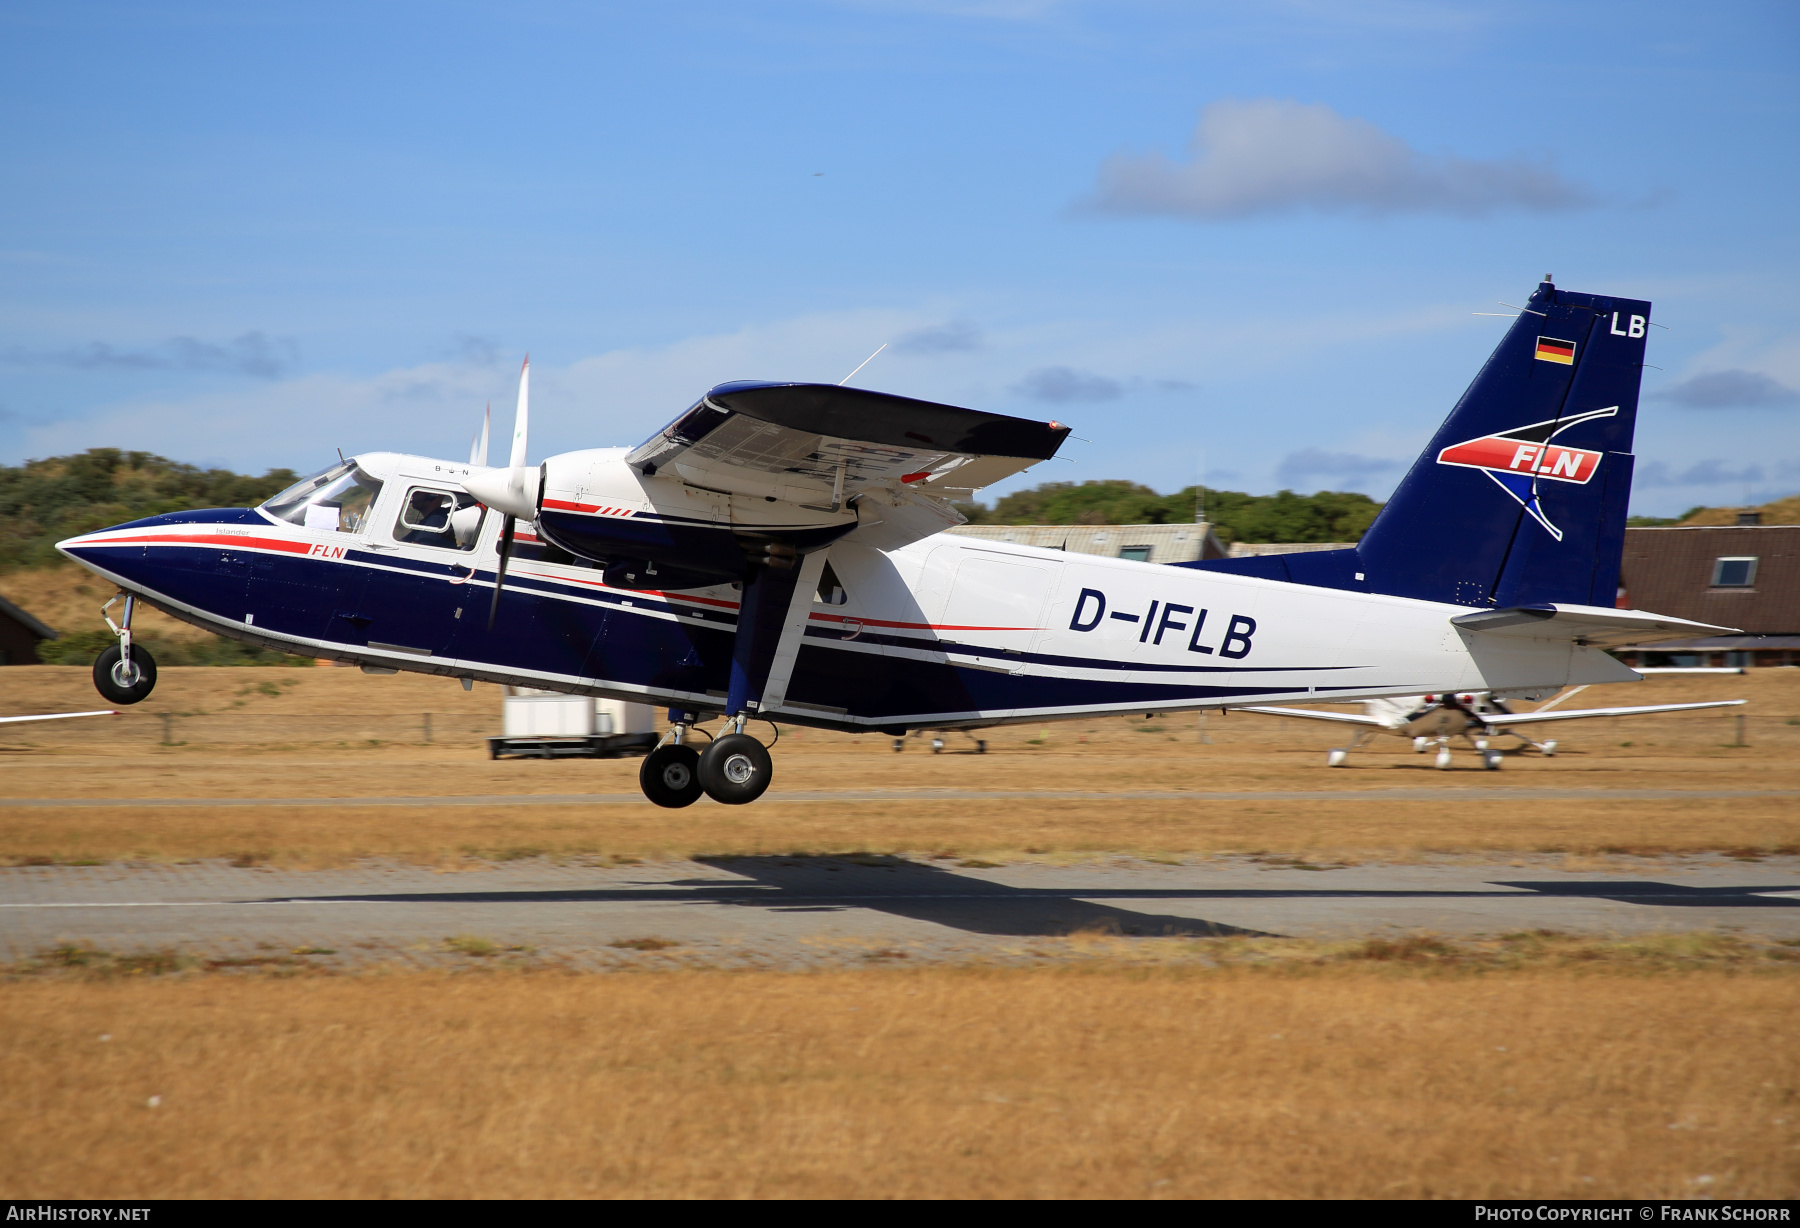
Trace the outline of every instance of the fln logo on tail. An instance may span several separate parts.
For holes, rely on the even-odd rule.
[[[1438,452],[1437,463],[1483,470],[1559,542],[1563,537],[1562,530],[1550,522],[1539,503],[1537,481],[1546,480],[1585,485],[1598,473],[1604,456],[1600,451],[1557,445],[1554,437],[1584,422],[1617,415],[1617,405],[1558,420],[1545,421],[1451,445]]]

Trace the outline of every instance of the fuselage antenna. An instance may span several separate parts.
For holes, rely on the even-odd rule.
[[[843,386],[886,348],[888,343],[884,342],[880,347],[843,379],[839,381],[839,386]]]

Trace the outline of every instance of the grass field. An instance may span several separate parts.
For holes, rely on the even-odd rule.
[[[1366,957],[1289,970],[1180,972],[1105,964],[1057,972],[943,968],[812,974],[673,972],[592,976],[516,973],[277,978],[208,975],[14,979],[0,995],[8,1077],[0,1086],[0,1192],[9,1197],[1101,1197],[1790,1198],[1800,1194],[1800,1073],[1793,1027],[1796,977],[1731,970],[1648,972],[1611,963],[1473,974]]]
[[[878,965],[803,973],[662,966],[585,976],[469,942],[465,970],[323,973],[284,947],[250,969],[160,952],[54,951],[0,973],[0,1197],[1794,1197],[1800,1194],[1800,947],[1713,933],[1626,941],[1532,933],[1450,943],[1419,935],[1322,946],[1293,940],[1066,938],[1054,966]],[[1564,724],[1558,758],[1511,757],[1504,772],[1436,771],[1399,740],[1375,744],[1341,771],[1323,767],[1336,729],[1246,716],[1195,718],[1115,718],[985,731],[991,753],[931,755],[922,742],[785,730],[775,792],[754,806],[659,811],[644,804],[144,807],[121,800],[634,793],[637,761],[489,762],[478,739],[499,727],[497,689],[338,670],[169,669],[152,699],[122,717],[15,729],[0,737],[0,798],[122,799],[96,808],[0,805],[0,859],[10,863],[208,858],[324,865],[373,856],[450,865],[528,854],[607,857],[852,850],[1077,858],[1118,852],[1180,858],[1256,850],[1321,861],[1448,856],[1495,859],[1529,851],[1764,854],[1800,848],[1794,797],[1604,801],[1612,789],[1800,790],[1800,670],[1672,679],[1586,692],[1584,705],[1747,696],[1746,747],[1731,712]],[[1143,792],[1412,789],[1574,789],[1575,799],[1159,801]],[[0,714],[98,707],[84,669],[0,669]],[[1098,791],[1100,799],[930,799],[928,789]],[[899,800],[783,800],[793,790],[899,790]]]
[[[1206,718],[1204,743],[1195,716],[1107,718],[985,730],[989,754],[955,734],[941,756],[916,737],[897,755],[886,737],[784,729],[773,793],[748,808],[703,803],[675,813],[638,805],[375,807],[0,807],[0,862],[223,858],[305,865],[379,856],[429,863],[526,855],[634,857],[861,851],[1060,856],[1112,852],[1179,857],[1252,851],[1349,860],[1445,854],[1734,852],[1749,855],[1800,850],[1800,807],[1793,796],[1615,800],[1604,789],[1800,790],[1800,670],[1762,670],[1743,676],[1674,676],[1587,691],[1574,702],[1593,706],[1744,696],[1748,708],[1560,724],[1558,757],[1510,756],[1503,772],[1481,772],[1467,753],[1455,772],[1439,772],[1400,739],[1378,739],[1340,770],[1324,767],[1324,749],[1343,740],[1339,728],[1242,714]],[[0,728],[0,795],[9,798],[274,798],[635,793],[638,760],[488,761],[480,738],[499,729],[499,689],[428,677],[369,677],[351,669],[261,670],[167,669],[154,696],[120,717]],[[1471,794],[1469,800],[1169,800],[1132,795],[1160,791],[1329,791],[1417,788],[1596,790],[1593,798],[1516,800]],[[0,671],[0,715],[97,707],[85,669],[23,666]],[[1101,791],[1101,799],[931,799],[930,789]],[[873,801],[791,800],[788,792],[898,790],[901,797]],[[1742,711],[1748,746],[1735,746]]]

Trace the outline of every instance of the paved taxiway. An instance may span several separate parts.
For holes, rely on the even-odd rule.
[[[1554,857],[1501,864],[1363,865],[1322,870],[1237,857],[1173,865],[1126,861],[990,866],[873,856],[854,858],[754,857],[602,867],[527,860],[449,875],[418,867],[372,864],[337,870],[293,871],[211,864],[22,867],[0,870],[0,948],[14,961],[69,942],[116,952],[164,948],[221,958],[300,948],[328,950],[347,963],[366,958],[440,959],[452,935],[582,962],[613,963],[618,945],[656,938],[708,961],[801,964],[882,944],[921,958],[976,958],[1019,951],[1028,940],[1091,931],[1150,937],[1249,934],[1336,938],[1418,931],[1467,936],[1537,929],[1616,935],[1729,928],[1773,938],[1800,939],[1800,858],[1777,858],[1746,864],[1680,858],[1604,871],[1568,871]]]

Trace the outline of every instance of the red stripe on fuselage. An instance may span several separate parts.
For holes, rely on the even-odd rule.
[[[542,508],[618,517],[628,517],[635,514],[633,510],[603,505],[591,505],[570,501],[546,498],[542,502]]]
[[[123,546],[143,544],[169,544],[214,546],[227,545],[241,548],[273,550],[301,554],[313,554],[315,547],[344,551],[356,547],[284,539],[212,533],[214,534],[147,534],[83,540],[76,544],[80,547],[100,545],[111,546]]]

